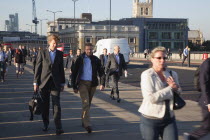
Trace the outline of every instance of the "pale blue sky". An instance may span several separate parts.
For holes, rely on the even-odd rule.
[[[189,26],[191,30],[196,30],[200,29],[203,33],[206,40],[210,40],[210,0],[154,0],[154,5],[153,17],[158,18],[185,18],[189,19]],[[0,0],[0,31],[4,30],[4,21],[9,18],[9,14],[13,14],[17,12],[19,15],[19,22],[21,30],[30,30],[30,27],[24,24],[32,24],[31,19],[32,21],[32,0]],[[60,13],[56,13],[56,18],[61,17],[69,17],[73,18],[74,13],[73,12],[73,4],[72,0],[36,0],[36,4],[37,16],[38,18],[42,19],[46,18],[53,21],[53,14],[45,11],[48,10],[55,11],[60,10],[64,12]],[[109,0],[78,0],[76,3],[76,17],[80,17],[81,13],[91,12],[93,16],[93,21],[109,19]],[[130,18],[132,15],[132,4],[133,0],[112,0],[112,19],[117,20],[123,18]],[[44,20],[43,23],[43,33],[46,33],[47,27]],[[40,33],[40,25],[38,25],[38,33]],[[140,1],[146,1],[142,0]]]

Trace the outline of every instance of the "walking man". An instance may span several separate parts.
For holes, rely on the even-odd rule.
[[[201,95],[199,100],[199,104],[201,108],[202,112],[202,122],[201,127],[194,131],[195,132],[189,133],[184,133],[185,140],[197,140],[203,137],[209,133],[210,133],[210,80],[210,58],[208,58],[201,64],[200,69],[199,79],[201,90]]]
[[[4,51],[3,52],[3,48],[0,44],[0,78],[1,82],[4,82],[5,78],[4,80],[5,76],[5,65],[6,55]]]
[[[37,57],[36,62],[34,78],[34,91],[37,92],[39,88],[40,89],[42,98],[43,98],[44,102],[42,116],[43,121],[44,125],[43,131],[48,131],[49,119],[50,96],[51,95],[52,100],[52,104],[54,120],[56,128],[56,135],[59,135],[65,132],[62,130],[61,117],[60,95],[60,92],[63,91],[65,83],[65,78],[63,62],[63,52],[60,51],[56,49],[59,38],[57,35],[51,35],[47,37],[48,41],[49,47],[48,49],[40,50]]]
[[[183,56],[182,67],[185,61],[188,56],[189,52],[188,47],[187,45],[186,47],[183,51]]]
[[[110,98],[111,97],[114,101],[115,99],[114,94],[117,94],[117,102],[120,103],[121,99],[120,101],[119,95],[118,82],[120,78],[121,75],[122,77],[122,70],[123,68],[126,76],[127,74],[127,66],[125,62],[123,54],[120,53],[120,48],[119,46],[115,46],[114,49],[114,53],[110,54],[108,58],[108,61],[106,65],[105,71],[107,74],[109,69],[109,75],[111,76],[113,85],[111,92]]]
[[[77,58],[73,71],[72,75],[73,89],[76,94],[79,91],[81,99],[82,99],[82,125],[86,130],[89,133],[93,132],[92,131],[90,120],[90,108],[92,99],[96,90],[96,88],[98,85],[98,75],[100,78],[100,90],[103,90],[104,88],[104,71],[102,67],[101,66],[100,60],[95,56],[93,55],[92,50],[92,45],[91,43],[87,43],[85,46],[85,52]]]
[[[74,56],[73,55],[73,51],[71,50],[70,49],[69,54],[66,59],[65,65],[65,69],[66,71],[66,68],[69,73],[68,85],[66,85],[70,88],[72,85],[71,78],[72,80],[72,63]]]
[[[105,67],[108,60],[107,50],[105,47],[103,50],[103,54],[100,55],[101,64],[104,70],[105,70]],[[106,80],[105,84],[107,88],[111,87],[109,85],[109,75],[108,71],[106,75],[105,78],[106,76]]]

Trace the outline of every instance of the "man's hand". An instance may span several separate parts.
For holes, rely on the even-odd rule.
[[[61,93],[64,89],[64,86],[61,86]]]
[[[74,89],[74,93],[78,93],[78,89]]]
[[[208,110],[210,113],[210,104],[208,104]]]
[[[104,90],[104,86],[102,85],[100,85],[100,90]]]
[[[38,85],[34,85],[34,92],[37,92],[39,88],[39,86]]]

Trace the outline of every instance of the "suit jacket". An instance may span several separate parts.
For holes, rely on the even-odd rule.
[[[72,65],[73,57],[72,57],[69,55],[68,55],[66,60],[65,67],[66,68],[71,69]]]
[[[125,62],[123,54],[119,53],[119,55],[120,63],[118,64],[116,59],[114,53],[113,53],[109,55],[105,70],[106,73],[108,73],[108,71],[111,76],[118,68],[119,70],[119,75],[122,76],[122,69],[127,70],[127,66]]]
[[[44,50],[41,50],[39,51],[37,56],[35,70],[34,79],[34,83],[37,83],[40,88],[43,88],[46,84],[50,78],[52,76],[54,83],[56,87],[56,88],[60,89],[62,84],[64,85],[65,83],[65,78],[63,62],[63,52],[56,50],[56,54],[55,59],[53,64],[51,64],[51,61],[49,51],[48,49]]]
[[[90,57],[90,58],[92,66],[92,79],[91,84],[92,82],[91,86],[93,86],[91,87],[98,86],[99,82],[98,81],[98,75],[100,78],[100,84],[104,86],[105,84],[105,79],[104,70],[101,65],[101,63],[98,57],[97,57],[93,55],[91,56]],[[76,60],[72,73],[72,77],[73,89],[78,89],[78,86],[80,82],[80,78],[83,72],[86,72],[84,71],[83,70],[83,69],[85,53],[83,53],[83,54],[79,56]]]
[[[100,55],[101,65],[105,68],[106,65],[104,63],[104,54],[102,54]],[[108,60],[108,55],[106,55],[107,57],[107,62]]]
[[[205,105],[210,104],[210,58],[209,58],[207,59],[201,64],[200,69],[199,79],[201,90],[201,95],[199,100],[199,104],[200,106],[206,108],[207,110],[207,106]]]
[[[169,104],[170,106],[170,113],[172,118],[174,116],[173,109],[173,92],[170,86],[165,87],[164,83],[161,80],[158,75],[154,70],[155,69],[151,68],[149,69],[144,71],[141,75],[141,88],[143,97],[143,101],[138,111],[147,116],[159,118],[163,118],[165,114],[166,107],[165,102],[165,100],[170,100]],[[172,75],[175,81],[177,85],[179,85],[178,76],[176,72],[172,71]],[[169,71],[165,70],[164,73],[164,74],[167,79],[170,75]],[[181,88],[180,87],[178,91],[179,93],[181,92]]]

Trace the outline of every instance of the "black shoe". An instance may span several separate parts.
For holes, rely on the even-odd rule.
[[[56,135],[60,135],[65,132],[61,129],[57,129],[56,131]]]
[[[45,132],[48,131],[48,126],[45,125],[42,130]]]
[[[85,128],[88,133],[92,133],[92,128],[89,126],[85,127]]]
[[[118,97],[117,102],[120,103],[121,99],[119,98]]]
[[[114,96],[110,96],[110,97],[112,100],[116,100]]]

